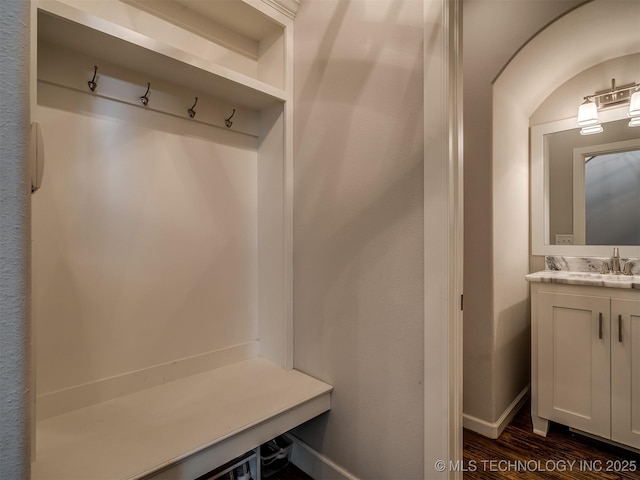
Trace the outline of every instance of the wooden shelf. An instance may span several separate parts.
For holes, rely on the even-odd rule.
[[[136,479],[153,475],[153,479],[172,478],[195,478],[329,409],[331,386],[295,370],[286,370],[265,360],[257,358],[195,375],[39,422],[37,426],[36,460],[32,466],[32,478],[45,480],[79,478],[104,479]]]
[[[59,2],[46,2],[39,6],[38,23],[38,37],[51,43],[114,63],[126,68],[147,74],[151,78],[157,78],[193,89],[250,108],[258,110],[271,105],[286,102],[287,96],[283,90],[225,67],[207,61],[192,54],[70,6]]]

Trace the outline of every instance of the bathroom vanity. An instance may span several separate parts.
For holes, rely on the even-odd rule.
[[[546,437],[550,420],[634,449],[640,449],[640,273],[636,263],[631,270],[632,275],[599,274],[603,263],[607,264],[611,260],[546,257],[547,270],[526,275],[531,287],[531,412],[534,432]]]

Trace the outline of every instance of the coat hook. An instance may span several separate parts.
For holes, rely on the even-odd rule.
[[[232,112],[232,113],[229,117],[225,119],[225,124],[227,128],[229,128],[231,127],[233,123],[231,120],[231,119],[234,115],[236,110],[234,108]]]
[[[94,65],[94,71],[93,78],[89,81],[87,82],[89,89],[93,92],[95,92],[97,85],[96,78],[98,67],[97,65]]]
[[[141,98],[140,96],[140,100],[144,106],[147,106],[149,101],[148,95],[150,88],[150,82],[147,82],[147,89],[145,93]]]
[[[195,101],[192,107],[187,110],[188,114],[190,118],[194,118],[196,114],[196,112],[194,109],[198,101],[198,97],[195,97]]]

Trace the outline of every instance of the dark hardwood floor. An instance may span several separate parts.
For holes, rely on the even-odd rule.
[[[464,480],[514,479],[577,480],[640,480],[640,454],[601,442],[570,431],[567,427],[552,423],[547,438],[532,433],[529,402],[522,408],[511,423],[497,440],[492,440],[468,430],[464,430]]]

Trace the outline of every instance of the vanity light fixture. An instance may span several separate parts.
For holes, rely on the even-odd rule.
[[[598,120],[598,109],[629,103],[629,111],[628,115],[632,118],[628,125],[631,127],[640,126],[640,84],[634,83],[616,87],[615,79],[612,79],[611,88],[607,90],[599,91],[595,92],[595,94],[584,97],[585,101],[579,106],[578,115],[577,126],[582,127],[580,134],[587,135],[601,133],[603,129]]]
[[[630,102],[629,111],[628,116],[633,117],[640,116],[640,90],[637,90],[631,97]]]

